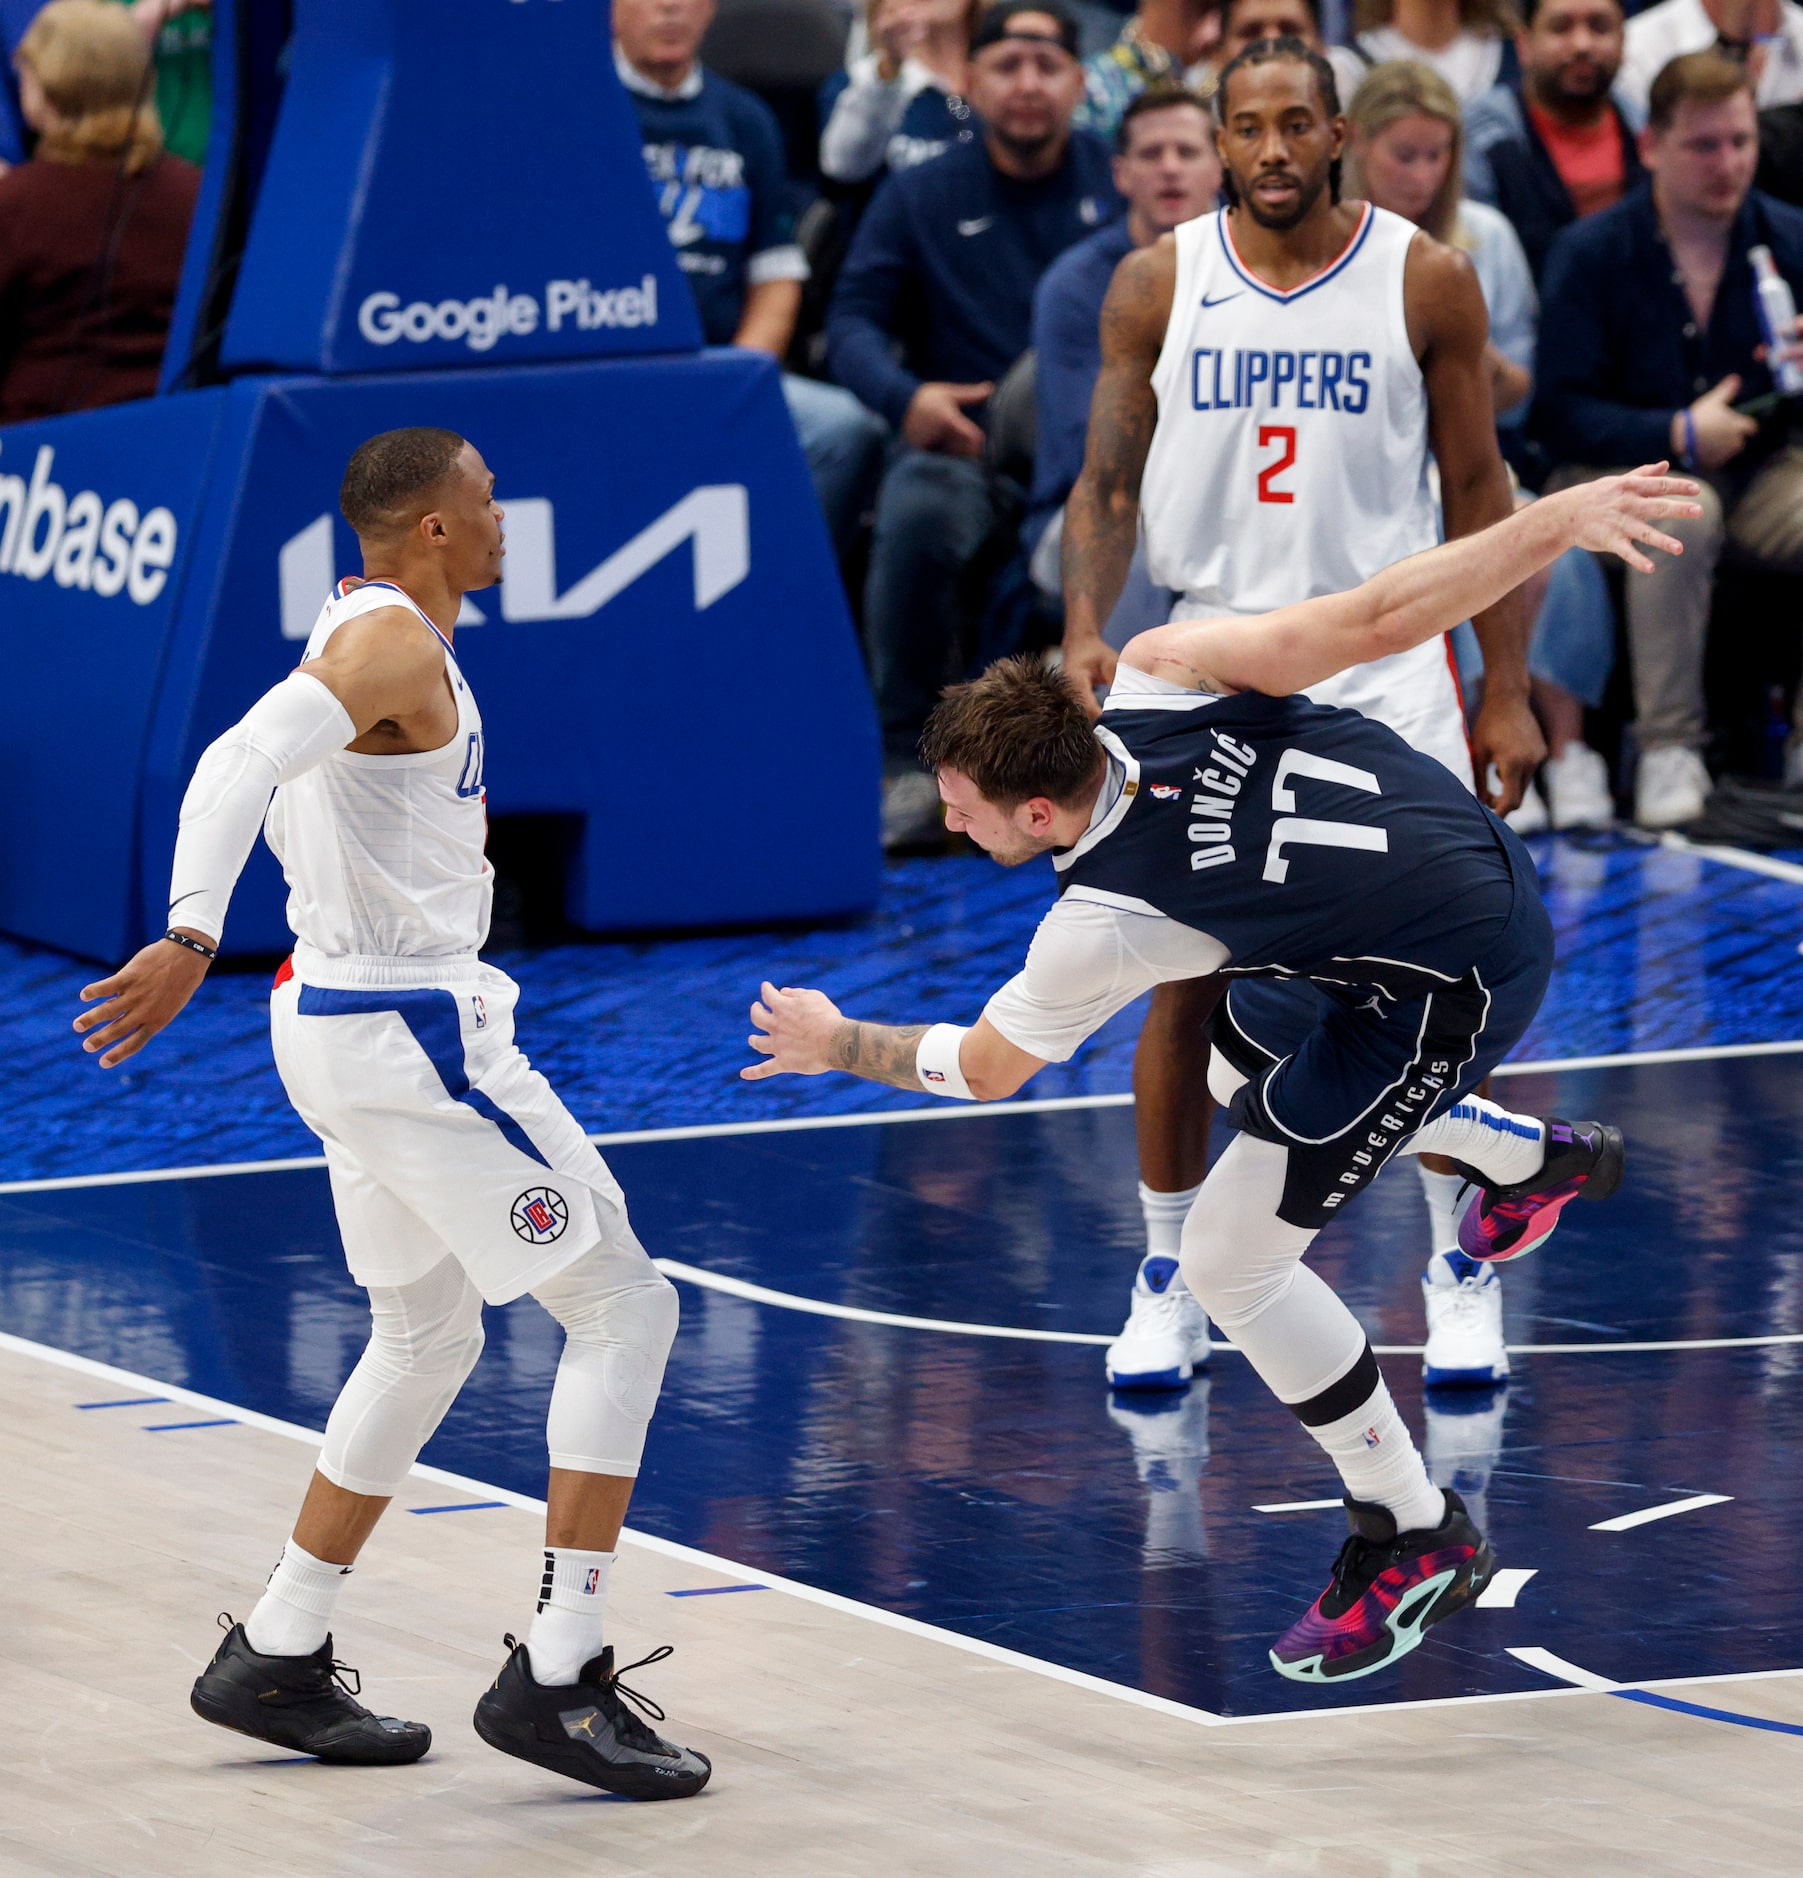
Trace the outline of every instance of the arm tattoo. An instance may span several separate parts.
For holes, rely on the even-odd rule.
[[[1067,619],[1074,630],[1099,632],[1119,599],[1135,547],[1141,478],[1157,420],[1157,403],[1151,380],[1168,318],[1171,284],[1164,269],[1152,266],[1154,257],[1145,250],[1129,256],[1116,273],[1100,318],[1103,361],[1092,400],[1084,466],[1067,504],[1062,563]]]
[[[916,1054],[919,1042],[930,1026],[923,1024],[887,1026],[846,1019],[841,1022],[834,1033],[830,1051],[833,1067],[859,1077],[906,1089],[917,1089]]]

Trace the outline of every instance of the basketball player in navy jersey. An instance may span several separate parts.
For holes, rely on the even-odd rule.
[[[1104,360],[1093,404],[1085,469],[1071,496],[1065,534],[1066,667],[1085,689],[1108,681],[1115,656],[1102,639],[1142,523],[1152,581],[1178,594],[1173,618],[1246,615],[1348,588],[1441,537],[1456,538],[1504,518],[1514,505],[1495,439],[1484,300],[1469,261],[1399,217],[1337,195],[1343,127],[1330,66],[1296,38],[1256,42],[1227,66],[1217,95],[1218,141],[1233,207],[1194,221],[1122,262],[1102,319]],[[1176,1235],[1207,1163],[1207,1019],[1221,987],[1202,980],[1155,990],[1135,1060],[1136,1115],[1148,1248],[1133,1286],[1130,1319],[1104,1360],[1116,1389],[1179,1387],[1208,1352],[1207,1320],[1175,1270]],[[1487,666],[1484,702],[1468,739],[1446,642],[1430,643],[1339,675],[1310,695],[1376,717],[1467,785],[1496,770],[1491,806],[1507,813],[1545,752],[1528,704],[1525,608],[1508,595],[1474,619]],[[1498,1276],[1458,1252],[1455,1206],[1463,1183],[1441,1159],[1418,1160],[1433,1236],[1424,1288],[1429,1330],[1424,1366],[1429,1384],[1495,1385],[1507,1377]],[[1279,1056],[1309,1019],[1309,992],[1266,984],[1235,989],[1230,1010],[1248,1048]],[[1439,467],[1440,504],[1429,487],[1429,450]]]
[[[1518,1257],[1544,1240],[1571,1197],[1606,1198],[1625,1165],[1620,1133],[1602,1124],[1511,1115],[1473,1092],[1533,1020],[1551,971],[1552,934],[1525,848],[1459,779],[1369,717],[1297,696],[1348,665],[1405,652],[1488,606],[1573,544],[1612,553],[1646,571],[1645,546],[1680,552],[1656,522],[1698,513],[1696,486],[1659,466],[1539,502],[1490,529],[1399,562],[1348,594],[1313,599],[1260,617],[1173,622],[1128,642],[1099,723],[1092,727],[1068,682],[1027,658],[1006,661],[941,700],[922,742],[954,827],[1006,865],[1051,852],[1061,883],[1020,974],[991,998],[976,1025],[877,1025],[845,1018],[822,992],[762,986],[745,1078],[834,1070],[948,1097],[1004,1099],[1154,984],[1219,974],[1237,983],[1305,978],[1317,993],[1310,1026],[1283,1061],[1239,1065],[1217,1050],[1209,1082],[1240,1132],[1207,1175],[1183,1225],[1179,1253],[1185,1282],[1338,1468],[1353,1529],[1324,1592],[1271,1650],[1278,1672],[1304,1682],[1365,1676],[1416,1646],[1424,1630],[1476,1599],[1494,1568],[1493,1553],[1456,1493],[1432,1485],[1356,1318],[1302,1259],[1317,1231],[1359,1196],[1395,1152],[1446,1154],[1478,1190],[1459,1227],[1464,1253],[1481,1263]]]

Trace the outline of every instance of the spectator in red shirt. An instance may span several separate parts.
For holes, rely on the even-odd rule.
[[[39,137],[35,157],[0,177],[0,424],[148,396],[155,390],[199,181],[197,168],[166,153],[149,79],[150,49],[129,11],[100,0],[51,0],[26,30],[15,55],[23,115]]]
[[[1516,40],[1522,69],[1519,88],[1498,86],[1467,113],[1466,192],[1501,209],[1515,227],[1538,282],[1554,236],[1573,221],[1610,206],[1639,183],[1642,172],[1633,135],[1610,94],[1623,54],[1623,12],[1618,0],[1524,0],[1527,24]]]

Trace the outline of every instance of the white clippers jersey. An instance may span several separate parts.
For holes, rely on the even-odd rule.
[[[1404,270],[1414,224],[1366,204],[1354,235],[1333,264],[1287,293],[1266,285],[1237,256],[1226,211],[1179,225],[1173,310],[1153,379],[1160,412],[1142,479],[1141,514],[1151,578],[1178,595],[1173,618],[1250,615],[1354,587],[1394,562],[1438,544],[1440,519],[1429,484],[1428,409],[1423,377],[1409,341],[1404,310]],[[1377,718],[1469,780],[1469,759],[1445,642],[1439,640],[1335,676],[1307,695]]]
[[[275,792],[264,830],[290,885],[288,913],[300,963],[353,959],[429,961],[476,954],[488,934],[494,875],[484,853],[486,828],[481,717],[447,641],[444,665],[459,711],[456,735],[437,751],[399,755],[373,755],[340,751]],[[341,582],[328,599],[306,645],[305,658],[318,658],[333,632],[346,621],[382,607],[416,607],[403,590],[388,581]]]

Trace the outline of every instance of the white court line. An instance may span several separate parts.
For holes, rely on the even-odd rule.
[[[660,1258],[652,1262],[667,1276],[765,1306],[811,1315],[896,1328],[999,1339],[1103,1347],[1113,1342],[1117,1333],[1087,1333],[942,1320],[869,1309],[792,1294],[673,1260]],[[1772,1347],[1803,1343],[1803,1332],[1736,1338],[1508,1345],[1511,1355],[1643,1354],[1695,1350]],[[323,1160],[293,1160],[81,1177],[0,1185],[0,1193],[30,1192],[254,1172],[285,1171],[325,1166]],[[1421,1355],[1424,1345],[1372,1345],[1377,1356]],[[1211,1349],[1237,1353],[1233,1344],[1215,1339]]]
[[[1297,1502],[1253,1504],[1252,1510],[1257,1513],[1270,1515],[1333,1509],[1343,1509],[1344,1500],[1335,1499]]]
[[[1674,831],[1667,831],[1659,837],[1659,846],[1669,850],[1691,852],[1728,866],[1797,884],[1803,884],[1803,866],[1758,853],[1730,846],[1695,842]]]
[[[1679,1514],[1730,1501],[1734,1497],[1716,1493],[1702,1493],[1591,1524],[1589,1530],[1601,1532],[1622,1532]]]
[[[1509,1647],[1508,1653],[1528,1666],[1581,1690],[1593,1692],[1612,1692],[1622,1686],[1606,1678],[1578,1667],[1543,1647]],[[1633,1685],[1637,1687],[1650,1687],[1654,1685]]]
[[[1106,1346],[1116,1339],[1111,1335],[985,1325],[910,1316],[805,1298],[715,1273],[674,1260],[658,1258],[652,1261],[664,1275],[747,1300],[808,1314],[894,1327],[1019,1340]]]
[[[1225,1717],[1004,1648],[659,1537],[623,1527],[620,1537],[625,1543],[742,1581],[758,1583],[786,1595],[1180,1720],[1208,1727],[1225,1727],[1541,1699],[1581,1692],[1571,1687],[1520,1691]],[[324,1439],[320,1432],[80,1355],[0,1331],[0,1350],[131,1388],[156,1390],[169,1400],[228,1415],[238,1422],[319,1449]],[[416,1463],[412,1477],[541,1515],[545,1502],[441,1469]],[[1634,1684],[1645,1689],[1803,1677],[1803,1667],[1665,1679]]]
[[[588,1138],[600,1146],[730,1137],[992,1116],[1132,1106],[1130,1092],[989,1103],[946,1102],[920,1108],[876,1110],[849,1114],[593,1133]],[[324,1157],[298,1157],[0,1182],[0,1195],[324,1168]],[[1618,1053],[1502,1064],[1491,1073],[1499,1077],[1617,1067],[1655,1066],[1687,1062],[1803,1053],[1803,1040]]]
[[[1537,1568],[1502,1567],[1495,1570],[1491,1578],[1475,1601],[1476,1608],[1501,1609],[1514,1609],[1521,1590],[1537,1573]]]
[[[1114,1334],[1048,1330],[925,1318],[824,1301],[778,1290],[661,1257],[652,1262],[667,1276],[763,1305],[822,1317],[908,1329],[1005,1339],[1106,1347],[1115,1340]],[[1508,1346],[1511,1355],[1620,1353],[1639,1354],[1705,1349],[1762,1347],[1803,1343],[1803,1332],[1741,1338],[1606,1343],[1530,1344]],[[1424,1345],[1371,1345],[1375,1356],[1421,1355]],[[1215,1338],[1210,1349],[1238,1353],[1234,1345]]]

